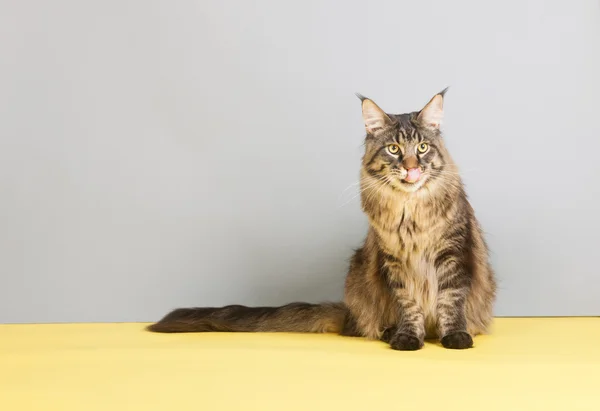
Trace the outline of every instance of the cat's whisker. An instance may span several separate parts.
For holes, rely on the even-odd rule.
[[[365,179],[362,179],[358,181],[354,183],[353,183],[344,190],[345,191],[357,186],[364,185],[365,183]],[[367,184],[377,182],[380,180],[369,180],[368,179]]]
[[[382,184],[381,180],[371,180],[373,181],[369,181],[365,184],[364,182],[360,181],[359,180],[359,184],[364,184],[364,186],[360,189],[358,193],[353,196],[348,200],[345,202],[340,206],[337,208],[341,208],[348,204],[353,200],[358,197],[364,192],[367,190],[374,188]]]
[[[373,185],[371,185],[362,190],[360,194],[365,196],[364,197],[364,201],[368,201],[373,193],[378,191],[384,184],[387,184],[382,180],[377,180],[376,179],[377,183]]]
[[[340,201],[344,196],[347,191],[351,189],[355,188],[361,184],[361,181],[357,181],[357,182],[351,184],[342,191],[338,197],[338,201]]]
[[[365,200],[367,203],[376,198],[386,186],[391,185],[391,176],[387,175],[386,174],[383,178],[383,182],[379,188],[378,188],[373,192],[369,193],[366,199]]]
[[[355,182],[351,184],[342,191],[342,193],[343,193],[352,188],[358,185],[362,182],[358,181],[356,182]]]

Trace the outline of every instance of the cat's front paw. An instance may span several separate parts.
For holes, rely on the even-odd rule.
[[[380,340],[386,343],[390,344],[393,337],[396,333],[397,331],[396,327],[389,327],[391,328],[386,328],[383,332],[381,338],[380,336]]]
[[[441,339],[441,343],[445,348],[452,349],[467,349],[473,347],[473,340],[471,336],[466,332],[462,331],[458,331],[445,336]]]
[[[420,339],[415,336],[401,333],[397,333],[392,336],[389,343],[391,348],[395,350],[408,351],[412,351],[420,349],[423,345],[423,343]]]

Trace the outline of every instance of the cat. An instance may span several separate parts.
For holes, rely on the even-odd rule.
[[[364,244],[353,255],[345,283],[344,301],[339,303],[293,303],[278,307],[249,307],[238,305],[215,307],[176,309],[148,327],[149,331],[166,333],[189,332],[286,332],[333,333],[385,341],[394,350],[417,350],[423,347],[425,339],[438,338],[444,348],[465,349],[473,347],[473,336],[489,332],[496,293],[496,280],[488,255],[488,248],[455,164],[445,146],[441,128],[446,88],[432,97],[421,110],[404,114],[388,114],[372,100],[359,94],[366,133],[360,176],[362,210],[370,221]]]

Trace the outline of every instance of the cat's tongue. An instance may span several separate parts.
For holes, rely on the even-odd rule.
[[[419,168],[414,168],[407,170],[407,176],[405,177],[405,181],[412,183],[418,181],[421,176],[421,172]]]

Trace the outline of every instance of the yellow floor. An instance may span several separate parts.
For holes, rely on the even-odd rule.
[[[328,335],[258,334],[151,334],[140,324],[0,325],[0,410],[13,411],[28,410],[42,411],[196,410],[258,410],[263,411],[368,410],[504,410],[558,410],[563,411],[600,410],[600,318],[552,319],[497,319],[493,335],[475,338],[475,349],[464,351],[446,350],[435,344],[426,344],[423,350],[415,352],[394,352],[382,343]]]

